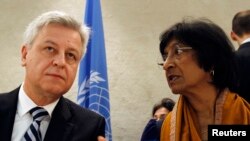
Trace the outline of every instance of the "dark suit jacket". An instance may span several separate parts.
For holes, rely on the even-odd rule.
[[[141,137],[141,141],[160,141],[161,125],[162,127],[163,120],[158,120],[158,121],[154,119],[150,119],[145,128],[144,129],[144,130]]]
[[[46,133],[44,141],[96,141],[98,135],[104,136],[105,132],[105,119],[101,116],[89,110],[83,108],[67,99],[63,97],[59,101],[54,110],[52,114],[52,117]],[[20,87],[9,93],[0,94],[0,141],[11,141],[12,132],[17,108],[18,94]]]
[[[243,44],[242,44],[236,52],[236,56],[238,67],[238,73],[239,85],[236,91],[238,94],[250,103],[250,42],[248,42]]]

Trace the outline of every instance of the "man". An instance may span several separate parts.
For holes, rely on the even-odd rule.
[[[245,10],[247,11],[241,11],[236,14],[233,19],[232,24],[231,38],[239,44],[239,47],[237,51],[236,50],[236,55],[238,67],[238,71],[239,85],[236,89],[236,92],[240,95],[246,100],[247,100],[249,104],[250,100],[250,95],[249,91],[250,77],[249,73],[250,71],[250,10]]]
[[[104,140],[105,124],[104,118],[97,114],[89,110],[83,108],[62,96],[69,90],[73,83],[75,78],[80,60],[85,52],[86,46],[88,39],[89,29],[69,15],[58,11],[52,11],[43,14],[31,22],[27,28],[24,35],[24,43],[21,50],[21,55],[22,65],[25,69],[25,73],[24,82],[16,89],[8,93],[0,94],[0,141],[7,141],[39,140],[50,141],[85,141]]]

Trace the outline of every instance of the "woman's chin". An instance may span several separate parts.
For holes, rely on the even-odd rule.
[[[179,94],[180,91],[177,89],[171,88],[172,93],[175,94]]]

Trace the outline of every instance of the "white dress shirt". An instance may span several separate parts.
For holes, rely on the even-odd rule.
[[[33,120],[32,116],[29,113],[29,111],[33,108],[37,106],[27,95],[24,91],[23,87],[23,83],[20,88],[18,97],[17,110],[15,118],[12,136],[12,141],[20,141],[23,137],[25,133],[28,129],[31,124],[32,124]],[[41,122],[40,129],[42,137],[42,139],[44,139],[51,117],[52,112],[54,109],[59,100],[59,99],[54,102],[48,105],[42,107],[49,113],[49,116],[43,120]]]

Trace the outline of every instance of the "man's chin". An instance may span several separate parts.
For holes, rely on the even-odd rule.
[[[60,97],[65,94],[69,91],[69,89],[65,89],[54,87],[50,88],[47,88],[46,93],[49,95],[47,96],[56,97]]]

